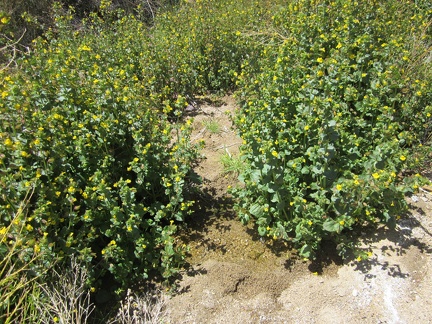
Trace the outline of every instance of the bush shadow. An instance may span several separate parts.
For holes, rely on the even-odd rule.
[[[415,215],[416,212],[419,215],[426,215],[425,211],[418,206],[410,205],[409,210],[397,223],[394,228],[382,227],[375,230],[370,229],[362,233],[359,239],[365,247],[363,251],[369,253],[370,257],[364,260],[359,260],[352,253],[345,262],[354,266],[354,270],[359,271],[365,275],[365,279],[369,279],[376,276],[371,273],[373,269],[377,269],[387,272],[387,275],[397,278],[406,278],[410,276],[409,272],[404,271],[399,262],[391,262],[386,259],[396,260],[400,257],[407,255],[408,251],[416,248],[420,254],[432,254],[432,246],[426,243],[412,232],[420,230],[427,237],[432,238],[432,234]]]

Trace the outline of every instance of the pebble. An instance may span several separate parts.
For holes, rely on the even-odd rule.
[[[357,297],[358,296],[358,292],[355,288],[352,293],[353,297]]]
[[[411,198],[414,202],[418,202],[419,200],[418,196],[414,195],[412,195]]]

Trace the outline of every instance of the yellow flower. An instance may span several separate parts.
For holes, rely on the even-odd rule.
[[[26,228],[28,231],[32,231],[33,230],[33,226],[31,224],[27,224],[26,227]]]
[[[321,57],[316,60],[318,63],[322,63],[323,61],[323,59]]]
[[[338,184],[337,183],[336,188],[338,191],[342,190],[342,185],[341,184]]]
[[[342,219],[339,223],[342,227],[345,223],[344,219],[343,221]]]
[[[12,140],[8,138],[4,141],[5,146],[12,146],[13,144]]]
[[[278,157],[278,152],[276,151],[272,151],[272,153],[271,153],[274,157]]]
[[[372,174],[372,175],[374,179],[377,179],[381,176],[376,172]]]
[[[83,51],[91,51],[91,48],[89,46],[85,45],[82,46],[78,48],[80,49],[78,50]]]
[[[406,159],[407,158],[403,155],[401,155],[400,158],[401,161],[405,161]]]
[[[309,125],[306,125],[304,128],[305,131],[308,131],[310,129]]]

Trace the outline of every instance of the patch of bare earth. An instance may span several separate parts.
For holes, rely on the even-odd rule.
[[[204,157],[195,170],[203,179],[203,191],[198,208],[189,226],[182,234],[182,240],[190,246],[190,254],[187,260],[189,266],[182,274],[178,284],[178,293],[172,296],[167,303],[168,323],[432,323],[432,296],[430,286],[432,279],[432,194],[424,190],[408,200],[412,204],[411,212],[399,221],[396,230],[382,229],[373,233],[364,234],[364,242],[371,245],[373,254],[368,260],[359,262],[352,260],[342,262],[332,251],[331,247],[314,263],[298,259],[285,243],[259,239],[252,225],[244,226],[238,221],[232,209],[232,202],[227,192],[227,186],[237,184],[236,176],[224,174],[220,158],[226,152],[235,156],[241,141],[234,131],[228,114],[234,111],[235,103],[231,97],[224,97],[220,106],[202,104],[194,117],[194,141],[205,139]],[[210,120],[219,124],[220,128],[216,133],[207,129]]]

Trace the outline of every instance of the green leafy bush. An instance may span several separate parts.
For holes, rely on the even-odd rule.
[[[242,34],[248,22],[257,22],[270,16],[270,2],[227,1],[222,4],[204,0],[184,4],[158,16],[152,29],[139,20],[139,16],[129,16],[120,11],[113,11],[111,1],[101,1],[97,13],[91,13],[84,21],[77,21],[74,11],[65,12],[63,6],[57,5],[53,8],[54,25],[42,37],[34,41],[31,54],[15,62],[20,66],[18,70],[6,69],[1,71],[0,93],[1,97],[0,156],[1,181],[0,192],[0,223],[7,227],[20,209],[20,203],[30,189],[35,191],[25,211],[29,217],[21,220],[23,257],[30,261],[33,253],[41,254],[41,261],[33,270],[38,271],[56,261],[76,255],[89,269],[89,284],[99,286],[108,273],[119,288],[125,288],[132,281],[146,278],[153,272],[168,278],[182,262],[184,248],[175,244],[176,223],[183,221],[193,203],[183,195],[189,181],[188,174],[197,155],[197,147],[189,143],[190,125],[179,123],[183,109],[187,106],[189,95],[211,91],[226,91],[232,88],[241,68],[241,62],[254,55],[252,50],[258,45]]]
[[[405,207],[404,194],[416,188],[419,178],[409,185],[399,177],[413,155],[413,149],[422,145],[429,130],[432,107],[430,60],[427,56],[431,49],[430,11],[420,9],[409,1],[368,2],[346,1],[330,2],[293,1],[273,18],[273,28],[277,34],[263,51],[259,62],[240,76],[238,96],[243,104],[235,122],[243,139],[242,152],[251,166],[241,175],[246,187],[235,191],[238,200],[237,209],[243,222],[255,219],[260,235],[292,240],[303,257],[313,257],[323,238],[336,241],[341,254],[354,245],[352,230],[366,225],[393,224]],[[255,72],[256,66],[260,66],[260,74]]]
[[[196,94],[232,90],[235,86],[236,75],[241,72],[241,65],[244,60],[254,56],[261,44],[252,41],[247,37],[243,37],[242,32],[262,28],[270,18],[271,12],[275,10],[274,4],[277,1],[220,1],[203,0],[186,3],[177,9],[159,15],[155,21],[156,25],[153,31],[152,49],[161,72],[153,73],[164,77],[154,81],[162,84],[157,87],[164,93],[162,85],[167,86],[175,93],[186,94]]]
[[[32,247],[31,252],[43,253],[45,264],[49,264],[55,259],[76,255],[88,265],[92,284],[96,286],[104,274],[110,273],[121,288],[138,279],[145,279],[152,271],[169,278],[182,261],[184,248],[175,244],[173,235],[177,228],[176,223],[183,221],[193,203],[183,197],[192,163],[197,153],[196,147],[189,143],[190,128],[188,124],[172,124],[153,102],[147,91],[148,80],[141,77],[147,67],[140,60],[146,44],[135,38],[137,30],[144,32],[144,26],[136,20],[126,18],[116,21],[112,29],[103,28],[98,22],[85,25],[82,31],[70,31],[67,16],[57,20],[57,29],[47,35],[48,40],[39,39],[35,44],[34,53],[21,62],[21,71],[10,75],[2,74],[1,94],[0,165],[1,170],[0,211],[1,223],[7,225],[20,210],[20,203],[29,189],[34,191],[24,223],[23,246]],[[178,105],[185,105],[177,98]]]
[[[240,218],[245,221],[255,218],[260,235],[293,240],[303,256],[312,257],[323,238],[334,238],[342,252],[353,244],[350,230],[367,224],[392,223],[404,208],[403,194],[419,185],[420,177],[414,177],[411,184],[401,178],[401,171],[414,164],[430,134],[431,100],[431,55],[430,8],[419,0],[419,7],[409,1],[359,3],[347,0],[337,2],[319,1],[221,1],[200,0],[184,3],[157,16],[151,28],[134,16],[111,10],[110,1],[101,1],[97,13],[78,23],[73,12],[55,16],[53,27],[33,43],[31,54],[18,61],[3,53],[8,62],[15,62],[20,68],[0,70],[0,228],[10,228],[10,235],[19,237],[21,260],[30,264],[35,274],[40,273],[58,259],[65,260],[76,254],[89,271],[89,284],[100,288],[103,279],[112,278],[121,292],[131,283],[155,273],[168,279],[183,261],[185,247],[176,245],[174,233],[190,212],[193,202],[186,198],[190,170],[197,155],[197,147],[189,143],[190,124],[181,122],[181,115],[192,95],[210,92],[224,92],[237,88],[242,107],[236,121],[243,139],[242,176],[246,186],[236,190]],[[34,192],[28,204],[22,205],[29,191]],[[1,29],[8,26],[7,16],[2,17]]]

